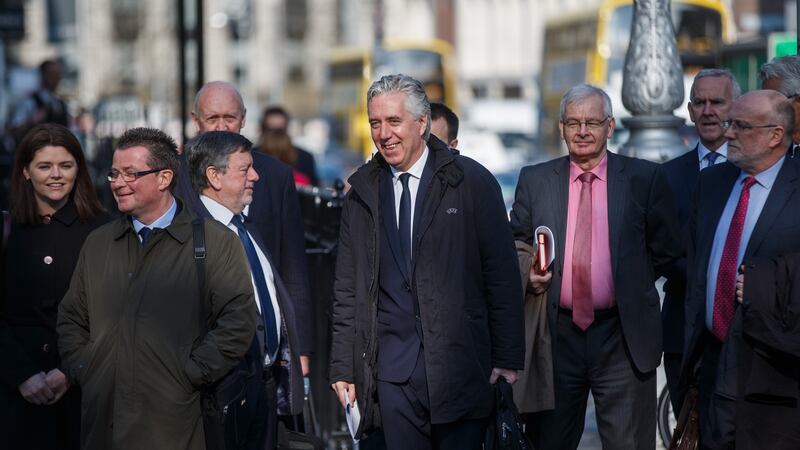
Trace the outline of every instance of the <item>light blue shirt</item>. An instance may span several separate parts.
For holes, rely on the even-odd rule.
[[[165,213],[149,225],[146,225],[135,218],[132,219],[133,226],[137,234],[137,238],[141,241],[141,236],[138,234],[141,229],[146,227],[152,230],[159,228],[165,228],[169,226],[173,220],[177,212],[177,204],[174,198],[171,198],[171,204]]]
[[[704,159],[711,151],[700,142],[698,142],[697,149],[698,153],[699,169],[701,170],[710,166],[707,160]],[[715,151],[719,155],[716,159],[714,165],[719,164],[727,160],[727,149],[728,145],[726,141]]]
[[[742,190],[743,181],[748,175],[741,171],[733,186],[722,214],[717,225],[707,271],[706,308],[705,322],[708,329],[712,329],[713,308],[719,267],[725,243],[732,219]],[[741,264],[750,238],[779,172],[786,157],[781,157],[773,166],[755,176],[757,183],[750,188],[750,195],[747,210],[737,257],[737,267]]]

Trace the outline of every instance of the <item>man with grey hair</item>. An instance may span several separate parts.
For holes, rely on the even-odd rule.
[[[362,418],[357,437],[382,425],[388,449],[480,449],[494,401],[492,385],[501,377],[513,384],[524,362],[524,331],[521,289],[512,237],[499,186],[490,173],[473,160],[454,154],[439,139],[430,139],[430,105],[421,82],[404,75],[388,75],[373,83],[367,94],[369,125],[378,153],[348,180],[351,186],[343,206],[331,318],[332,338],[329,380],[343,405],[357,402]]]
[[[589,85],[577,85],[562,97],[559,127],[568,149],[569,155],[522,169],[511,214],[511,225],[516,240],[535,248],[537,227],[545,226],[551,230],[555,241],[554,262],[544,274],[534,263],[524,271],[528,292],[535,294],[547,293],[547,320],[552,344],[555,406],[553,410],[535,413],[528,420],[528,430],[538,450],[577,448],[582,435],[588,394],[593,393],[599,430],[604,448],[631,449],[653,449],[655,445],[656,389],[656,369],[661,359],[661,317],[655,280],[671,266],[679,254],[678,226],[670,190],[659,164],[610,153],[606,147],[615,125],[609,98],[603,90]]]
[[[769,89],[778,91],[791,100],[795,115],[794,131],[792,137],[792,144],[788,151],[789,157],[798,157],[800,154],[800,57],[796,55],[786,55],[788,56],[777,57],[763,65],[760,70],[760,78],[762,85],[762,89]]]
[[[663,169],[674,196],[679,222],[685,229],[690,216],[695,187],[701,170],[727,160],[727,141],[723,125],[728,116],[734,100],[741,95],[741,90],[734,76],[727,69],[704,69],[696,75],[689,94],[688,111],[699,136],[699,141],[695,147],[677,158],[663,164]],[[683,259],[664,286],[665,297],[662,307],[662,316],[664,351],[664,367],[674,413],[677,417],[685,393],[678,388],[683,347],[684,322],[685,272],[685,262]]]
[[[703,171],[696,188],[696,203],[689,221],[687,256],[687,286],[682,384],[693,383],[698,389],[701,448],[753,448],[798,448],[780,443],[781,439],[791,434],[797,435],[797,376],[794,367],[791,375],[777,363],[774,371],[764,370],[780,359],[769,345],[764,345],[764,335],[776,336],[762,326],[751,326],[759,320],[746,300],[740,308],[735,299],[736,276],[743,262],[747,278],[747,261],[756,257],[772,258],[784,254],[800,251],[800,215],[791,212],[800,210],[800,160],[785,157],[794,122],[794,112],[790,101],[782,94],[773,90],[750,91],[734,101],[726,122],[726,137],[728,141],[728,162]],[[769,304],[768,320],[779,330],[791,330],[787,324],[794,315],[786,304]],[[742,345],[755,345],[758,358],[743,357]]]
[[[259,324],[245,362],[253,376],[248,381],[249,417],[231,418],[224,423],[227,449],[271,449],[276,447],[278,405],[302,404],[302,380],[297,342],[294,306],[257,229],[243,220],[253,199],[253,188],[259,177],[254,168],[250,141],[237,133],[225,131],[209,131],[189,142],[186,150],[192,185],[206,209],[212,217],[238,235],[247,255],[258,314],[255,321]],[[279,383],[283,394],[289,398],[282,402],[278,402]]]

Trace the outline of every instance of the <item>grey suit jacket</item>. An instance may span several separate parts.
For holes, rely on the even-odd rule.
[[[654,283],[658,276],[680,255],[678,226],[671,192],[659,165],[651,162],[608,153],[608,207],[610,251],[616,303],[618,307],[623,335],[634,365],[641,372],[653,371],[661,362],[662,340],[659,296]],[[511,221],[515,239],[532,244],[534,228],[544,224],[554,232],[556,248],[553,275],[548,294],[548,323],[556,356],[557,336],[556,322],[562,280],[566,229],[569,177],[569,158],[564,157],[522,169],[511,214]]]

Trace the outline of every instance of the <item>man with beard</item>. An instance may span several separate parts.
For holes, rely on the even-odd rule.
[[[728,147],[728,161],[705,170],[697,185],[693,212],[689,223],[687,255],[687,289],[685,323],[685,343],[682,370],[681,385],[691,382],[697,386],[699,394],[700,440],[702,448],[727,448],[734,443],[738,371],[736,348],[727,344],[741,338],[741,309],[735,299],[736,272],[743,260],[755,257],[772,257],[787,253],[800,251],[800,215],[792,213],[800,209],[800,167],[797,160],[786,158],[786,149],[790,145],[794,122],[794,112],[791,102],[779,92],[767,90],[749,92],[735,101],[725,124]]]

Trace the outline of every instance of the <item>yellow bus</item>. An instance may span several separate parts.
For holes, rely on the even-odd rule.
[[[604,0],[594,9],[552,20],[546,24],[541,79],[542,109],[540,129],[542,143],[548,152],[557,152],[560,147],[558,128],[560,98],[569,88],[579,83],[587,83],[603,88],[611,97],[615,116],[619,118],[628,114],[621,101],[622,74],[628,45],[633,14],[633,0]],[[719,66],[721,59],[721,46],[729,40],[729,11],[722,0],[672,0],[671,5],[672,20],[675,27],[677,45],[684,71],[686,96],[694,74],[702,68]],[[686,118],[685,108],[679,108],[675,113]]]
[[[366,108],[366,93],[370,84],[382,75],[400,73],[408,75],[422,82],[430,102],[443,102],[457,112],[455,64],[453,48],[447,43],[440,40],[412,41],[388,40],[377,53],[372,49],[341,48],[334,50],[329,64],[328,93],[326,97],[324,108],[331,121],[331,138],[340,145],[369,157],[374,152],[374,146],[371,140]]]

